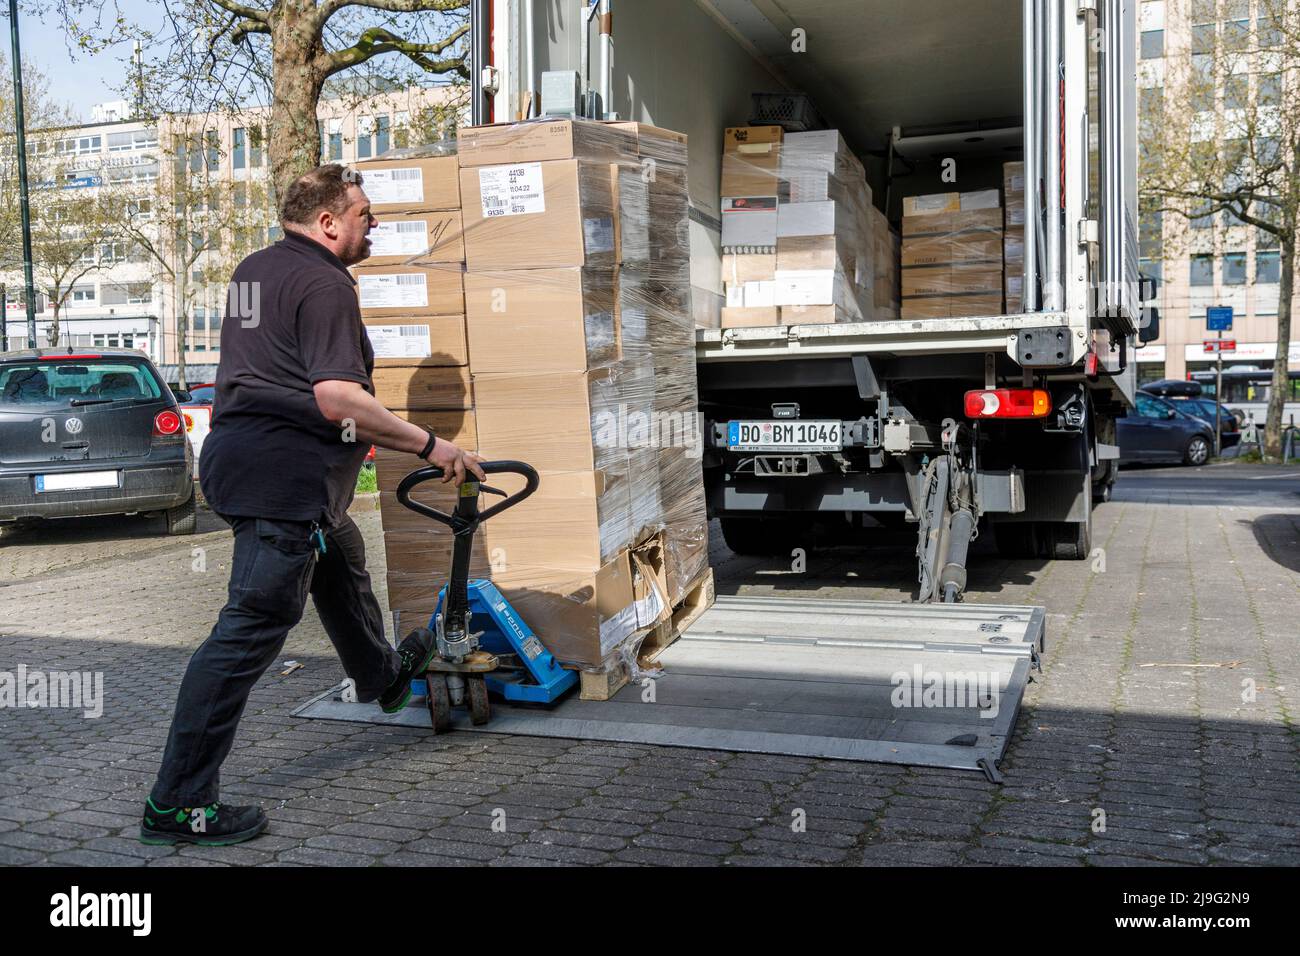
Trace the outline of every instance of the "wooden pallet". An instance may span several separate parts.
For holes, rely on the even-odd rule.
[[[713,570],[707,567],[694,580],[681,601],[674,607],[671,617],[651,629],[641,638],[637,656],[639,666],[644,667],[650,664],[707,610],[714,603],[715,593]],[[604,701],[610,699],[630,681],[631,674],[623,655],[616,653],[606,659],[599,668],[580,671],[580,698],[584,700]]]

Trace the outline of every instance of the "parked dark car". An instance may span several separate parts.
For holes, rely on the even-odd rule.
[[[1170,397],[1166,399],[1180,411],[1201,419],[1213,428],[1216,415],[1216,402],[1209,398],[1184,398]],[[1241,438],[1240,419],[1225,406],[1219,405],[1218,407],[1221,448],[1227,448],[1238,444]]]
[[[92,353],[53,349],[0,352],[0,523],[16,519],[70,517],[147,512],[163,513],[169,534],[193,534],[196,524],[193,459],[178,403],[152,363],[142,353],[127,349],[99,349]]]
[[[1135,397],[1135,407],[1124,417],[1116,420],[1121,463],[1148,462],[1184,463],[1191,465],[1201,465],[1208,461],[1213,449],[1213,429],[1199,417],[1182,412],[1170,402],[1139,390]]]

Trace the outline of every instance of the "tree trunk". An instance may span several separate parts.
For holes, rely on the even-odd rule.
[[[56,297],[51,297],[51,303],[53,311],[53,319],[47,331],[47,338],[50,348],[57,348],[60,338],[60,303]]]
[[[1294,233],[1281,239],[1281,261],[1277,326],[1277,350],[1274,363],[1272,382],[1269,393],[1263,449],[1265,460],[1280,460],[1282,451],[1282,436],[1284,404],[1290,393],[1289,364],[1292,300],[1294,283],[1296,247]]]
[[[326,52],[315,22],[314,2],[305,4],[289,0],[278,5],[279,16],[272,20],[273,93],[268,147],[276,207],[291,181],[320,164],[320,138],[317,125],[317,108],[325,77],[318,63]]]
[[[178,386],[183,389],[187,387],[186,382],[186,365],[185,356],[188,327],[188,288],[189,268],[187,265],[177,276],[178,280],[175,284],[176,296],[174,305],[176,314],[177,380]]]

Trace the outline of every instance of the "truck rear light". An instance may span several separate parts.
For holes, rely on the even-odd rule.
[[[965,413],[967,417],[976,419],[997,418],[1042,418],[1049,414],[1052,408],[1049,393],[1040,389],[987,389],[968,391],[965,395]]]
[[[169,409],[160,412],[155,416],[153,427],[153,437],[167,437],[177,434],[183,425],[180,415],[175,411]]]

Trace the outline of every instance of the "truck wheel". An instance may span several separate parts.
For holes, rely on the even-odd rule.
[[[1052,525],[1051,533],[1048,537],[1048,551],[1045,556],[1060,560],[1084,560],[1091,554],[1091,530],[1093,501],[1092,486],[1089,482],[1084,484],[1089,499],[1085,504],[1085,520],[1081,522],[1059,522]]]
[[[1196,435],[1191,438],[1185,450],[1184,463],[1191,466],[1199,466],[1204,464],[1208,461],[1211,451],[1209,442],[1202,436]]]
[[[165,511],[166,527],[168,535],[181,535],[194,534],[197,529],[197,518],[196,497],[192,489],[190,495],[184,503]]]
[[[800,546],[800,533],[803,529],[800,524],[790,519],[776,518],[722,517],[720,521],[723,540],[734,554],[749,556],[788,556],[795,547]]]

